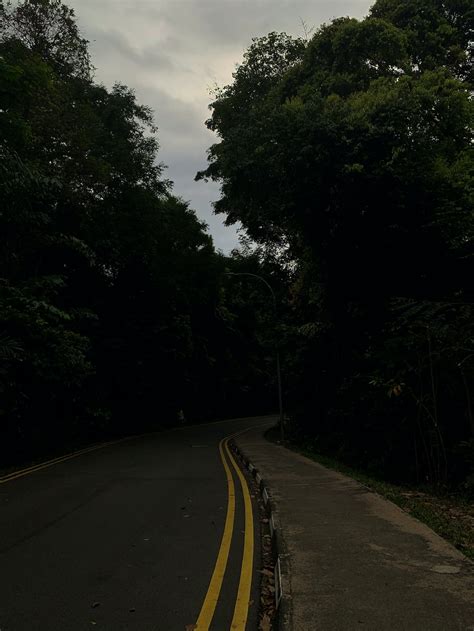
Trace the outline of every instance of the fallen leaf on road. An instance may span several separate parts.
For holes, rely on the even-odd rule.
[[[265,614],[262,618],[260,622],[260,630],[263,631],[271,631],[271,622],[269,617]]]
[[[100,606],[100,602],[94,602],[91,606],[92,608],[96,608]]]
[[[185,630],[186,631],[194,631],[197,627],[197,625],[195,624],[189,624],[191,625],[186,625]]]

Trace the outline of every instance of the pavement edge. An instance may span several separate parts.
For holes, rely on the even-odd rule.
[[[283,536],[278,511],[268,487],[257,468],[253,464],[233,439],[229,443],[230,448],[254,479],[256,483],[265,506],[270,528],[273,553],[276,560],[274,571],[275,581],[275,599],[277,627],[280,631],[290,631],[292,626],[291,589],[289,553]]]

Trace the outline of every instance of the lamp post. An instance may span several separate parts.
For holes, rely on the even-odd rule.
[[[282,391],[281,368],[280,355],[279,348],[277,343],[275,351],[276,355],[277,380],[278,390],[279,417],[281,441],[283,445],[285,441],[283,405]],[[276,297],[273,289],[269,283],[262,277],[256,274],[245,272],[225,272],[224,275],[231,276],[246,276],[255,278],[263,283],[270,292],[272,297],[275,320],[276,320],[277,304]]]

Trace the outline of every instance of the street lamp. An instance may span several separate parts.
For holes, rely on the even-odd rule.
[[[278,388],[279,417],[281,440],[283,445],[285,441],[284,424],[282,391],[281,368],[279,346],[278,348],[278,342],[275,350],[276,354],[277,380]],[[273,304],[275,320],[276,320],[277,304],[276,297],[273,289],[269,283],[262,277],[256,274],[245,272],[225,272],[224,275],[231,276],[246,276],[255,278],[263,283],[271,293]]]

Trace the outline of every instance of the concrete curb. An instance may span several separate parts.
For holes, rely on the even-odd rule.
[[[281,631],[291,631],[292,625],[290,567],[289,556],[286,544],[282,534],[278,511],[267,485],[258,470],[237,445],[234,438],[229,443],[229,447],[255,480],[263,500],[268,520],[271,537],[273,554],[276,561],[274,569],[275,585],[275,605],[277,613],[276,620],[277,628]]]

